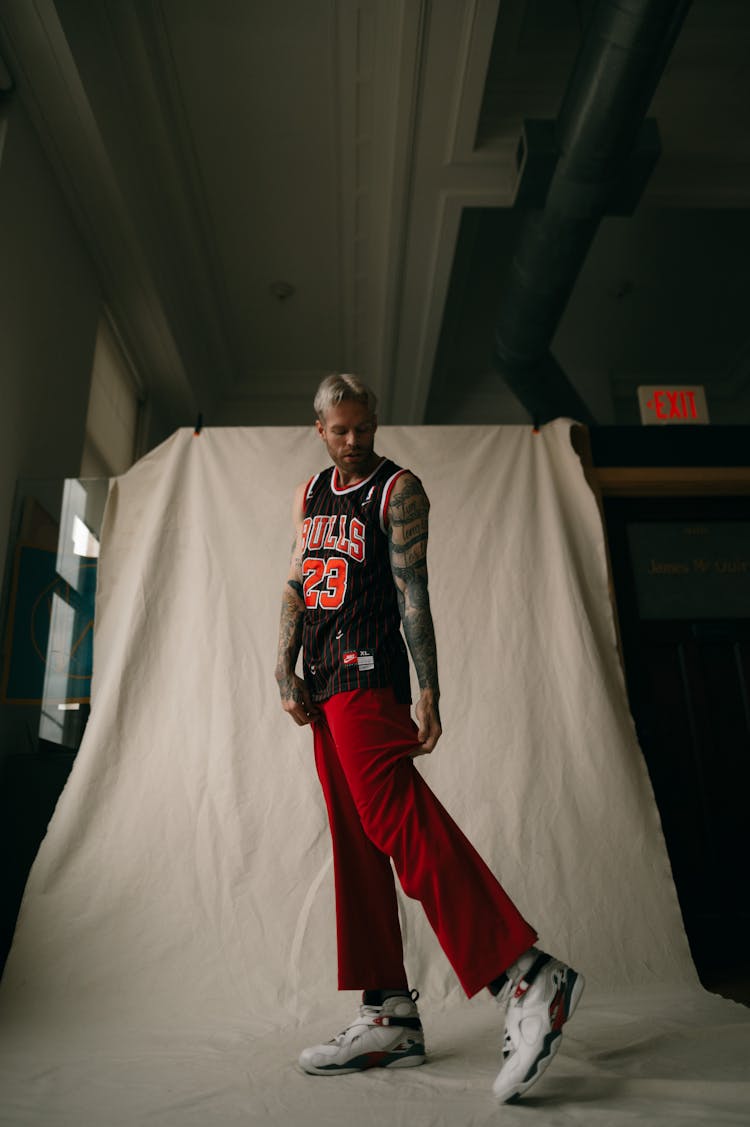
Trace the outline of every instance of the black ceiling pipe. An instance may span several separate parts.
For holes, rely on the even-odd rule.
[[[495,366],[537,423],[566,414],[589,424],[596,421],[550,352],[550,344],[597,229],[628,160],[654,92],[689,7],[691,0],[600,0],[587,29],[558,115],[556,131],[559,155],[543,209],[529,213],[523,225],[500,304],[495,329]]]

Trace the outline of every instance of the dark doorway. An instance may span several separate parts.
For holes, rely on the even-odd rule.
[[[750,502],[745,498],[617,499],[604,501],[631,709],[656,796],[688,937],[701,981],[708,987],[750,1002],[750,899],[748,895],[748,796],[750,792]]]

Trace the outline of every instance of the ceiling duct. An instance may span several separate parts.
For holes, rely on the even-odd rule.
[[[524,222],[498,312],[495,333],[495,365],[521,403],[538,423],[564,414],[590,424],[596,421],[550,352],[550,344],[598,226],[628,173],[628,166],[651,99],[689,7],[690,0],[601,0],[594,12],[576,60],[555,127],[557,157],[543,209],[530,212]]]

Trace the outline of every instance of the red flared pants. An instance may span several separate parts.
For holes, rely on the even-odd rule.
[[[321,717],[313,723],[316,764],[327,806],[333,845],[340,989],[407,988],[391,858],[406,895],[420,901],[444,951],[468,997],[489,984],[535,942],[537,934],[522,917],[480,856],[429,788],[410,757],[418,741],[408,705],[398,703],[391,688],[343,692],[321,703]]]

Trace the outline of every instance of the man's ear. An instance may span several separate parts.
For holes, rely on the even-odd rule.
[[[324,438],[324,428],[322,424],[318,418],[315,421],[316,428],[318,433],[321,438]]]

